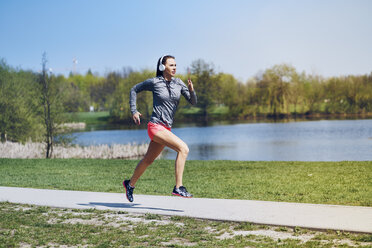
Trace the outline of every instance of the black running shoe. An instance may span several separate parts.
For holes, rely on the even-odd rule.
[[[129,182],[131,181],[129,180],[125,180],[123,181],[123,185],[124,187],[126,192],[126,196],[129,202],[133,202],[133,191],[135,187],[130,186]]]
[[[183,186],[178,187],[180,188],[176,188],[176,186],[175,186],[172,193],[174,195],[183,197],[188,198],[194,197],[193,196],[193,195],[189,193],[185,187]]]

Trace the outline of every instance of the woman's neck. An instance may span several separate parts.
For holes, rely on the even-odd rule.
[[[163,76],[166,81],[171,81],[172,80],[172,76],[167,74],[163,73]]]

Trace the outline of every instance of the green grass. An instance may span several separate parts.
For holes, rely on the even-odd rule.
[[[197,197],[261,200],[309,203],[336,204],[362,206],[372,206],[372,161],[360,162],[261,162],[236,161],[187,161],[184,176],[184,185]],[[131,176],[138,160],[105,160],[83,159],[55,159],[51,160],[39,159],[26,160],[18,159],[0,159],[0,186],[9,186],[107,192],[122,192],[122,180]],[[169,195],[174,185],[174,160],[156,160],[147,170],[137,183],[135,194]]]
[[[68,122],[84,122],[88,125],[97,124],[105,124],[108,122],[109,116],[110,116],[108,111],[103,111],[101,112],[85,112],[67,113],[65,114]]]
[[[227,106],[217,106],[213,108],[211,112],[211,114],[218,115],[225,115],[229,113],[229,107]]]
[[[187,115],[196,115],[201,113],[202,112],[200,108],[196,107],[189,107],[185,108],[182,108],[178,111],[182,114]]]
[[[215,115],[225,115],[229,113],[229,107],[225,106],[213,106],[208,112],[208,114]],[[185,107],[187,108],[182,108],[179,110],[181,114],[188,115],[197,115],[202,113],[202,112],[201,108],[195,107]]]
[[[330,231],[326,232],[321,232],[298,228],[291,229],[283,227],[278,228],[247,223],[225,222],[193,219],[188,217],[133,214],[120,211],[102,211],[93,209],[81,210],[44,207],[7,203],[0,203],[0,247],[130,247],[185,247],[189,246],[198,247],[337,247],[372,247],[372,235]],[[261,235],[254,234],[250,231],[260,231]]]

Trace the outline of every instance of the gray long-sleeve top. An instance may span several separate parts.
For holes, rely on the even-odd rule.
[[[190,92],[188,88],[181,79],[173,77],[171,81],[169,82],[164,79],[161,75],[160,77],[151,78],[136,85],[131,89],[130,94],[130,105],[131,113],[134,114],[138,112],[136,108],[136,103],[137,93],[138,93],[144,90],[148,91],[152,91],[153,95],[153,112],[150,121],[154,123],[161,124],[172,127],[173,122],[175,113],[177,109],[180,99],[181,93],[185,98],[185,99],[193,105],[197,104],[197,99],[195,91]]]

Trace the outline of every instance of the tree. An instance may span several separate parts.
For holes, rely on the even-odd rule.
[[[232,116],[236,117],[241,113],[243,105],[244,100],[246,100],[244,86],[235,79],[233,75],[229,74],[223,74],[221,73],[219,78],[220,80],[220,90],[218,95],[217,93],[217,98],[219,102],[225,105],[229,108],[229,116],[234,117]]]
[[[197,106],[201,109],[203,118],[204,121],[208,121],[208,111],[216,104],[217,94],[220,89],[219,77],[215,73],[212,65],[207,63],[200,59],[195,61],[191,65],[192,80],[195,85],[195,90],[197,94],[198,100]]]
[[[297,74],[295,68],[289,65],[285,64],[276,65],[271,68],[266,70],[263,76],[263,81],[266,83],[268,92],[266,96],[270,106],[270,112],[274,117],[281,113],[289,111],[287,105],[290,91],[289,90],[289,83],[293,81],[293,79],[297,77]]]
[[[38,140],[41,131],[37,115],[37,105],[35,92],[36,77],[32,72],[13,69],[6,64],[4,60],[0,60],[0,132],[1,142],[4,142],[8,140],[15,142],[24,142],[29,139]]]
[[[324,102],[325,97],[322,82],[323,84],[323,80],[320,76],[312,75],[307,77],[304,86],[305,102],[307,110],[307,114],[319,113],[320,111],[320,106],[323,99]]]
[[[44,53],[42,57],[42,71],[39,77],[40,103],[42,109],[41,113],[44,125],[45,130],[44,134],[46,145],[46,158],[51,158],[53,152],[54,138],[57,133],[57,128],[61,121],[63,112],[62,99],[62,93],[63,91],[61,87],[62,85],[60,81],[55,79],[52,75],[49,75],[47,68],[47,62],[46,53]]]
[[[290,90],[289,99],[290,103],[294,105],[294,114],[297,115],[298,113],[298,105],[302,102],[304,101],[304,85],[305,77],[306,77],[305,73],[299,74],[301,75],[296,74],[293,76],[292,81],[290,86]]]
[[[125,122],[132,123],[132,121],[129,103],[130,91],[133,86],[138,83],[142,82],[147,79],[155,76],[155,71],[144,70],[140,72],[129,72],[129,74],[122,74],[126,77],[120,79],[116,88],[112,96],[112,101],[110,105],[110,115],[114,121]],[[137,108],[142,115],[144,119],[150,118],[152,111],[152,93],[148,91],[143,91],[137,95]]]
[[[65,84],[64,104],[65,110],[68,112],[76,112],[83,111],[88,109],[89,103],[87,99],[83,94],[79,87],[72,82],[67,82],[64,78]]]
[[[368,75],[363,76],[359,79],[363,82],[361,84],[358,88],[358,92],[356,97],[356,101],[359,109],[362,113],[372,112],[372,72]]]
[[[95,81],[93,76],[91,75],[87,75],[86,77],[91,83],[89,88],[90,96],[91,101],[95,103],[97,108],[108,108],[110,104],[110,100],[112,95],[115,91],[119,83],[122,78],[121,74],[116,72],[111,72],[109,73],[108,73],[105,79],[96,80]]]

